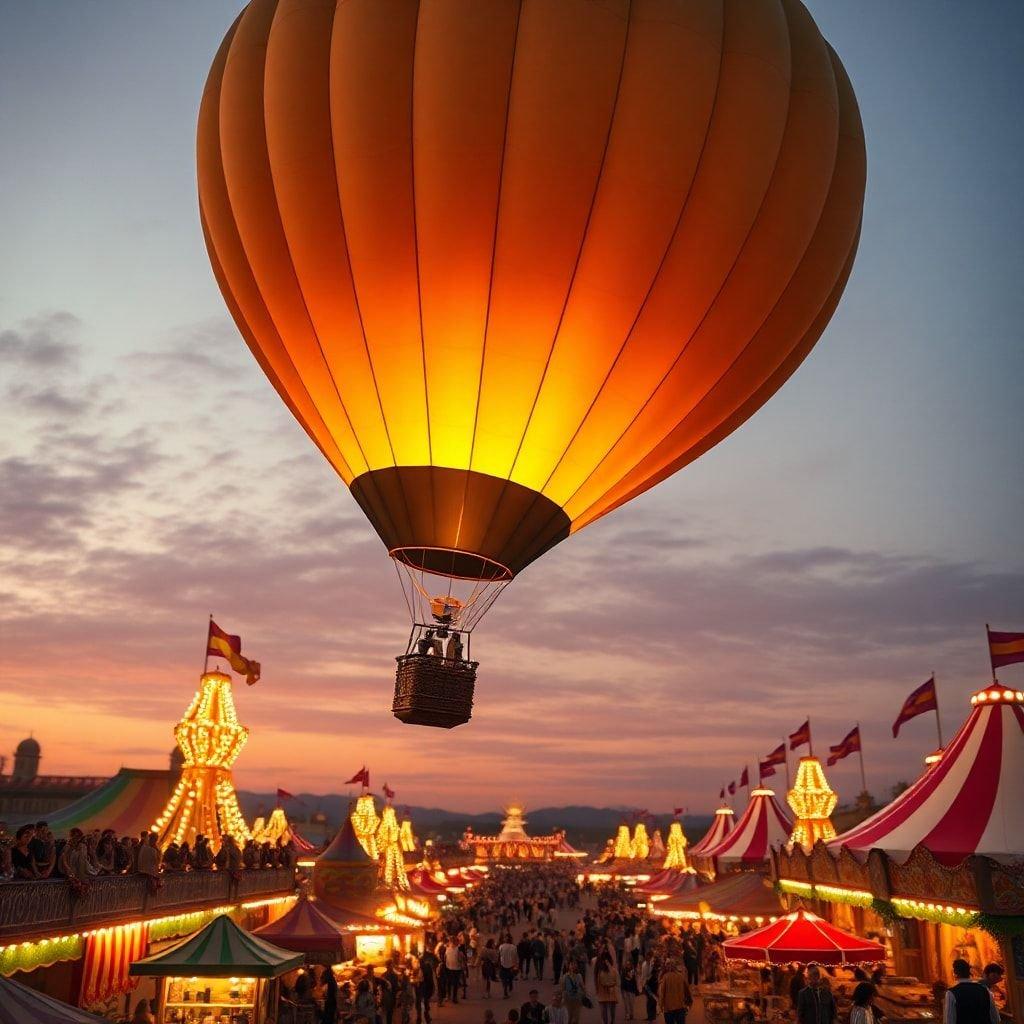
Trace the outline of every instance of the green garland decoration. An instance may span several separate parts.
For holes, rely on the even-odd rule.
[[[870,905],[871,909],[882,921],[891,926],[897,923],[900,916],[891,902],[877,897],[872,897]]]
[[[997,939],[1010,939],[1024,935],[1024,916],[1016,915],[996,915],[983,912],[975,914],[976,926],[981,928]]]
[[[61,938],[10,945],[0,948],[0,975],[9,976],[19,971],[28,972],[40,967],[45,967],[62,960],[76,960],[84,955],[84,939],[80,936],[67,936]]]

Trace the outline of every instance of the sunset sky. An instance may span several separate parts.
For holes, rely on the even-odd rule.
[[[711,810],[720,788],[810,716],[818,753],[861,722],[869,786],[879,794],[914,774],[936,742],[934,717],[914,720],[894,742],[889,728],[905,695],[935,670],[947,740],[989,674],[984,628],[1024,629],[1024,344],[1024,151],[1020,143],[1024,6],[1014,1],[939,5],[930,0],[813,0],[808,6],[849,70],[861,107],[868,147],[868,188],[860,253],[839,311],[805,365],[758,415],[694,466],[549,552],[507,590],[473,638],[481,664],[473,723],[450,733],[402,726],[389,714],[394,665],[408,634],[406,606],[387,554],[340,481],[289,415],[239,338],[214,283],[198,223],[194,161],[195,113],[211,57],[241,3],[218,0],[29,4],[0,0],[0,626],[0,755],[32,731],[43,746],[43,772],[97,774],[165,765],[175,723],[197,685],[209,612],[264,666],[256,688],[235,687],[240,719],[252,732],[235,772],[243,789],[333,792],[364,762],[406,802],[478,811],[515,797],[530,806],[576,803]],[[829,773],[844,800],[860,789],[856,758]],[[1021,666],[1003,672],[1022,687]]]

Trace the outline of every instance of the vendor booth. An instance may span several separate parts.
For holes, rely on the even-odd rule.
[[[201,930],[163,952],[135,962],[130,967],[130,975],[161,978],[158,999],[157,1024],[276,1024],[276,978],[303,965],[303,955],[276,946],[244,930],[222,914]]]

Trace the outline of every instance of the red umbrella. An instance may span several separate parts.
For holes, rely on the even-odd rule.
[[[775,963],[799,962],[833,965],[884,961],[886,954],[885,947],[880,944],[854,935],[835,927],[812,913],[800,909],[762,927],[727,940],[723,944],[723,950],[727,959]]]

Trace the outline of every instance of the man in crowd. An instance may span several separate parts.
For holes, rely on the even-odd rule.
[[[511,942],[511,938],[507,933],[498,950],[499,960],[499,973],[502,985],[504,998],[508,998],[512,991],[515,970],[518,960],[517,947]]]
[[[945,1024],[999,1024],[1000,1017],[990,989],[985,984],[972,979],[969,962],[958,957],[952,964],[954,983],[946,992],[944,1012]]]
[[[798,994],[796,1007],[798,1024],[833,1024],[837,1015],[835,1000],[830,990],[825,984],[819,965],[813,964],[808,967],[806,974],[807,984]]]
[[[678,961],[673,958],[667,962],[658,982],[658,1001],[663,1012],[665,1024],[685,1024],[687,1013],[693,1002],[691,989]]]
[[[545,1006],[539,1000],[539,992],[535,989],[529,992],[529,1001],[522,1005],[520,1013],[520,1024],[545,1024],[546,1019],[545,1014]]]

